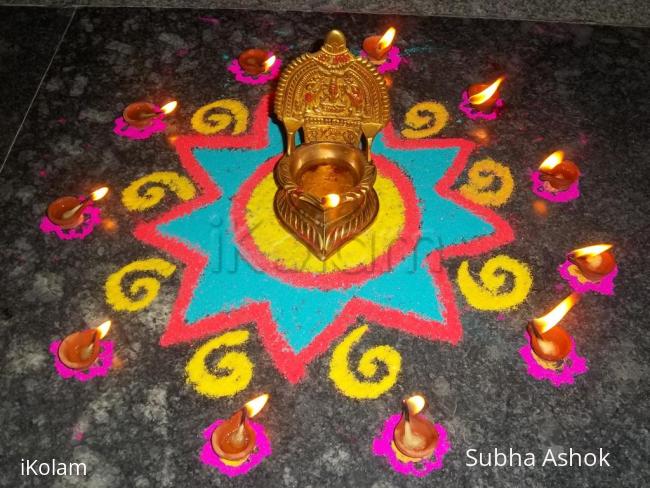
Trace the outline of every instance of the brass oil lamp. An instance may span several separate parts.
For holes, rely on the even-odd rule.
[[[326,260],[343,245],[357,236],[372,223],[378,213],[379,201],[373,186],[376,178],[376,169],[371,156],[371,147],[374,138],[389,120],[389,100],[385,81],[369,61],[352,55],[347,48],[345,36],[339,31],[333,30],[327,34],[324,44],[320,51],[302,55],[289,64],[280,77],[275,100],[275,113],[284,126],[287,140],[286,152],[275,167],[274,174],[278,188],[274,201],[274,210],[281,223],[319,259]],[[295,136],[302,128],[303,144],[296,147]]]

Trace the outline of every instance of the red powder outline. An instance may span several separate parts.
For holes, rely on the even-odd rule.
[[[383,130],[385,145],[401,149],[444,148],[459,147],[460,151],[449,169],[434,188],[439,194],[487,221],[495,228],[494,233],[433,252],[425,259],[440,294],[443,322],[427,320],[414,314],[386,308],[378,304],[358,298],[351,299],[336,318],[302,351],[295,353],[280,332],[272,316],[268,302],[251,302],[237,309],[212,315],[190,325],[184,319],[196,285],[208,261],[207,256],[176,239],[161,234],[157,227],[194,211],[213,202],[221,196],[220,190],[192,154],[192,148],[219,149],[226,148],[260,149],[268,144],[267,123],[271,98],[266,96],[256,109],[251,130],[246,134],[237,136],[225,135],[206,136],[200,135],[181,136],[174,142],[182,165],[203,192],[197,198],[180,204],[160,217],[139,224],[134,231],[135,237],[170,254],[186,265],[176,301],[173,306],[168,325],[160,340],[162,347],[191,341],[241,326],[252,321],[256,323],[259,338],[279,371],[293,384],[304,378],[307,366],[312,360],[326,352],[332,343],[362,316],[367,320],[423,338],[458,343],[462,336],[462,327],[451,281],[446,270],[441,265],[443,260],[456,256],[475,256],[512,241],[515,235],[508,223],[490,209],[469,201],[451,187],[463,170],[475,145],[465,139],[435,139],[405,140],[400,138],[391,123]]]

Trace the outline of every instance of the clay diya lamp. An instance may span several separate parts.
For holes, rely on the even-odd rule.
[[[426,400],[420,395],[416,395],[402,401],[402,416],[394,431],[393,440],[395,446],[399,452],[411,462],[418,462],[424,459],[430,458],[433,454],[438,444],[439,436],[434,424],[423,415],[421,413],[426,404]]]
[[[167,115],[171,113],[176,109],[178,104],[175,100],[166,104],[158,110],[154,105],[148,102],[136,102],[129,105],[123,110],[123,118],[130,126],[141,129],[149,126],[154,118]]]
[[[256,446],[256,436],[255,431],[250,424],[248,420],[256,415],[264,406],[268,402],[269,394],[263,394],[247,403],[238,411],[227,420],[220,424],[213,432],[211,438],[211,444],[214,451],[224,462],[233,465],[239,465],[245,462],[254,450]]]
[[[570,262],[577,266],[584,277],[593,282],[598,282],[607,275],[613,271],[616,266],[615,258],[610,250],[613,246],[609,244],[601,244],[590,246],[572,251],[567,257]]]
[[[47,217],[53,224],[57,225],[63,229],[70,229],[78,226],[82,224],[84,220],[83,209],[93,202],[99,200],[105,196],[108,191],[108,187],[103,187],[96,190],[90,194],[81,198],[69,196],[58,198],[49,205],[47,211]]]
[[[572,293],[555,307],[548,314],[532,320],[527,326],[532,351],[541,364],[548,369],[557,369],[561,367],[564,361],[571,351],[572,343],[570,336],[567,331],[558,324],[561,320],[575,304],[579,301],[580,295],[576,293]]]
[[[274,64],[276,60],[276,56],[262,49],[249,49],[239,54],[238,61],[240,66],[246,74],[253,76],[257,76],[268,71]]]
[[[491,112],[494,105],[496,103],[500,96],[498,89],[505,77],[501,76],[491,84],[472,84],[467,90],[470,105],[477,110],[487,113]]]
[[[565,191],[580,178],[580,170],[574,162],[568,160],[564,160],[564,155],[563,151],[555,151],[543,161],[539,168],[539,174],[540,180],[547,182],[556,191]]]
[[[363,42],[363,49],[367,55],[370,62],[376,65],[380,65],[384,63],[389,52],[392,46],[396,31],[392,26],[381,36],[376,35],[367,37]]]
[[[93,329],[89,329],[74,333],[68,336],[60,343],[58,351],[58,356],[60,360],[66,367],[76,370],[87,370],[96,360],[99,354],[100,346],[100,341],[108,332],[111,325],[111,321],[106,321],[98,327]]]

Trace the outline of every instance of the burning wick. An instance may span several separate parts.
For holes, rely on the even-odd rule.
[[[62,214],[62,218],[65,220],[69,219],[75,215],[78,212],[89,205],[91,202],[101,200],[108,192],[108,187],[103,187],[96,190],[89,195],[85,196],[81,199],[79,204],[71,209],[66,211]]]
[[[249,49],[240,54],[238,61],[242,69],[249,75],[256,76],[266,72],[276,63],[276,56],[262,49]]]
[[[564,328],[558,325],[559,322],[580,299],[580,295],[574,292],[562,301],[547,314],[539,318],[535,318],[529,323],[527,327],[530,338],[531,347],[536,356],[546,361],[554,363],[553,366],[560,366],[562,361],[568,356],[571,350],[571,340],[569,335]]]
[[[613,246],[610,244],[600,244],[577,249],[572,251],[567,257],[569,261],[579,268],[584,277],[593,282],[598,282],[605,276],[613,271],[616,265],[616,262],[612,253],[610,250]]]
[[[53,223],[64,229],[70,229],[79,226],[84,222],[83,209],[89,205],[92,201],[96,201],[104,197],[108,191],[108,187],[103,187],[80,199],[76,197],[70,196],[62,197],[57,199],[48,206],[47,215],[48,219]]]
[[[505,78],[504,76],[501,76],[491,84],[475,84],[470,86],[467,91],[469,96],[469,101],[472,107],[482,112],[489,112],[499,98],[498,88]]]
[[[138,102],[128,105],[123,112],[123,118],[128,124],[137,128],[143,128],[151,124],[152,119],[161,115],[168,115],[175,111],[178,105],[178,101],[170,101],[158,110],[156,108],[153,104],[146,102]]]
[[[256,415],[265,405],[269,398],[269,394],[263,394],[247,403],[226,421],[220,424],[213,432],[211,442],[214,452],[223,460],[240,463],[245,462],[256,447],[256,435],[248,420]]]
[[[332,193],[325,195],[321,200],[321,204],[326,208],[333,208],[337,207],[340,203],[341,202],[341,198],[338,194],[334,193]]]
[[[564,151],[555,151],[543,161],[539,168],[540,176],[541,180],[549,183],[552,188],[557,191],[563,191],[568,189],[573,183],[577,181],[580,175],[580,171],[576,164],[568,160],[564,160]]]
[[[435,450],[438,442],[438,433],[433,423],[419,413],[425,408],[426,400],[421,395],[415,395],[402,401],[402,416],[394,431],[393,439],[396,448],[405,456],[416,462],[431,456]]]
[[[100,347],[99,341],[107,335],[111,325],[110,320],[93,329],[89,329],[71,334],[64,339],[59,346],[58,353],[58,357],[65,366],[71,369],[80,370],[86,370],[94,363],[98,356]]]
[[[381,37],[376,35],[368,37],[363,41],[363,49],[368,56],[368,58],[374,65],[380,65],[384,63],[392,45],[397,30],[391,26]]]

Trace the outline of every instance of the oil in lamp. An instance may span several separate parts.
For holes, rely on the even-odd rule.
[[[543,361],[550,363],[549,366],[554,369],[562,366],[564,359],[571,353],[572,343],[571,338],[566,330],[557,324],[580,299],[580,295],[576,293],[572,293],[555,307],[548,314],[532,320],[527,327],[532,350],[535,356]]]
[[[426,404],[426,400],[421,395],[415,395],[402,401],[402,416],[394,431],[393,440],[395,446],[399,452],[408,458],[412,462],[417,462],[430,457],[434,452],[437,446],[439,435],[434,424],[423,415],[421,413]]]
[[[501,76],[491,84],[474,84],[469,87],[467,91],[470,103],[473,108],[482,112],[490,112],[492,108],[499,98],[498,88],[505,78],[504,76]]]
[[[240,54],[238,58],[239,66],[249,75],[256,76],[266,72],[272,67],[276,60],[276,56],[262,49],[248,49]]]
[[[363,49],[368,56],[368,58],[374,65],[380,65],[384,63],[392,45],[396,32],[395,28],[391,27],[381,36],[375,35],[366,38],[363,43]]]
[[[616,263],[613,254],[610,250],[613,246],[609,244],[600,244],[598,245],[590,246],[574,250],[567,256],[569,261],[575,265],[586,279],[593,282],[598,282],[615,269]]]
[[[141,129],[150,125],[153,119],[159,117],[171,114],[177,108],[178,104],[176,101],[171,101],[159,109],[149,102],[136,102],[129,105],[123,110],[123,119],[131,126]]]
[[[322,260],[327,259],[344,244],[358,235],[372,223],[379,209],[378,197],[373,187],[376,177],[376,168],[372,160],[371,149],[373,139],[389,120],[389,98],[384,80],[373,65],[366,59],[353,56],[347,48],[345,36],[338,30],[328,33],[321,51],[301,55],[284,69],[279,81],[275,99],[275,113],[283,123],[287,141],[285,153],[274,169],[275,180],[278,187],[274,200],[274,210],[279,220],[292,235],[304,243],[315,256]],[[304,143],[296,147],[295,136],[301,128],[304,136]],[[362,137],[365,141],[362,152]]]
[[[108,192],[108,187],[103,187],[94,191],[89,195],[80,198],[72,196],[67,196],[59,198],[54,201],[48,206],[47,213],[48,218],[53,224],[57,225],[63,229],[70,229],[78,226],[83,223],[84,219],[83,210],[94,201],[101,200]]]
[[[578,180],[580,173],[579,169],[576,164],[568,160],[564,160],[564,151],[555,151],[543,161],[539,168],[540,175],[539,176],[542,181],[548,182],[554,191],[565,191],[574,183]]]
[[[256,446],[256,435],[255,431],[251,426],[248,420],[256,415],[264,407],[268,400],[269,394],[264,394],[246,403],[243,407],[228,419],[222,423],[213,431],[211,439],[211,444],[214,451],[224,462],[237,465],[243,464],[254,450]]]
[[[99,341],[108,334],[111,324],[110,320],[103,323],[96,328],[89,329],[74,333],[68,336],[60,343],[58,351],[58,356],[60,360],[66,367],[76,370],[86,370],[95,362],[99,354],[100,346]]]

